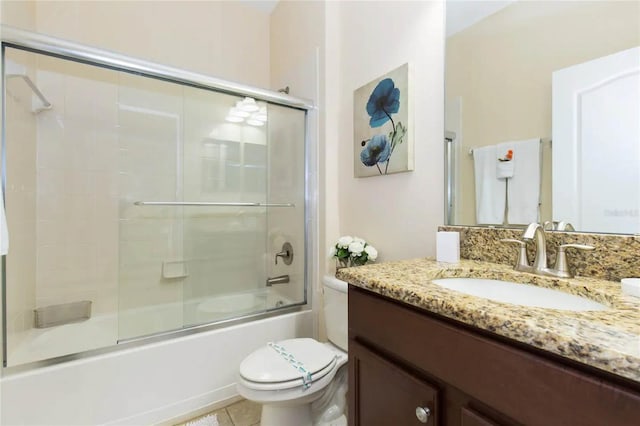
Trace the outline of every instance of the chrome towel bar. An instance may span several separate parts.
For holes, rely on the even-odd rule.
[[[177,201],[137,201],[132,204],[139,206],[195,206],[218,207],[222,206],[235,207],[295,207],[295,204],[291,203],[253,203],[231,202],[199,202],[183,201],[185,202]]]

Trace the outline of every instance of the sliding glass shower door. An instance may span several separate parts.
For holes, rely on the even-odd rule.
[[[5,113],[6,209],[12,246],[6,258],[6,357],[8,366],[109,346],[129,340],[190,327],[236,319],[305,303],[305,111],[235,95],[7,47],[4,56],[16,64],[15,73],[24,73],[52,105],[44,110],[29,85],[5,75],[6,105]]]

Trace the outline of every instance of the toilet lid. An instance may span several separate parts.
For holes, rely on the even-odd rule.
[[[272,346],[267,345],[255,351],[245,358],[241,364],[239,371],[241,376],[248,381],[259,383],[267,383],[286,382],[300,379],[303,373],[295,364],[303,366],[306,371],[313,375],[329,366],[335,359],[335,353],[326,346],[311,338],[299,338],[281,341]],[[283,356],[282,348],[286,352]]]

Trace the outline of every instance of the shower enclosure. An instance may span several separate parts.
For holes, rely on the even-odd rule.
[[[14,29],[3,27],[3,104],[2,179],[9,240],[8,254],[2,258],[3,320],[3,358],[5,368],[50,359],[62,360],[132,344],[258,319],[298,309],[307,304],[307,239],[306,126],[309,103],[283,94],[251,88]]]

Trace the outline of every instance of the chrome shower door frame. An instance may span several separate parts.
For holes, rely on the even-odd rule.
[[[249,96],[259,101],[305,111],[305,134],[304,149],[305,153],[304,212],[305,230],[304,301],[284,308],[227,320],[159,333],[129,340],[110,346],[11,367],[7,367],[6,276],[6,256],[2,256],[1,292],[2,304],[2,356],[3,374],[12,374],[60,363],[194,334],[308,309],[312,306],[310,286],[314,280],[317,251],[315,247],[318,241],[316,188],[317,182],[317,132],[312,129],[318,126],[317,109],[312,101],[291,96],[287,94],[224,80],[202,74],[151,62],[57,38],[0,24],[2,69],[4,74],[5,48],[9,47],[124,72],[207,90],[238,96]],[[5,83],[3,78],[2,85],[2,150],[0,183],[6,195],[6,142],[4,122],[6,118]],[[289,204],[267,204],[261,207],[293,207]]]

